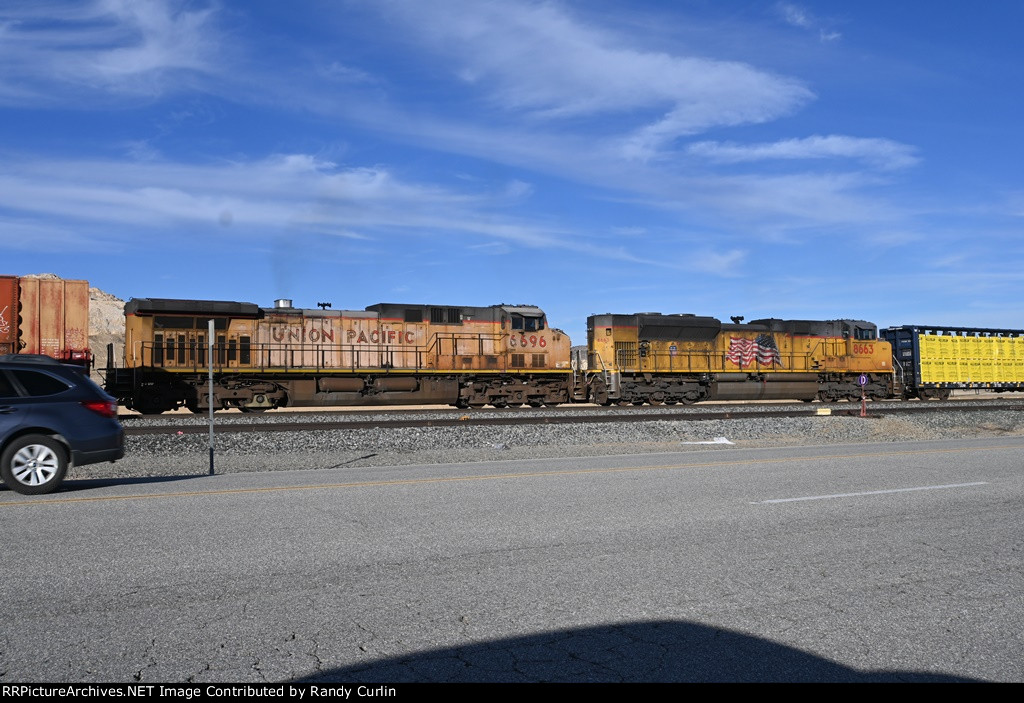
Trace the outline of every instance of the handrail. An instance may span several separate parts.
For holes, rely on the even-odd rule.
[[[450,358],[462,356],[482,357],[493,356],[503,360],[514,351],[500,346],[501,334],[440,333],[432,335],[426,345],[350,344],[319,345],[280,343],[253,343],[243,346],[235,340],[229,343],[200,344],[196,339],[173,347],[150,341],[138,341],[141,365],[159,368],[201,372],[208,368],[207,354],[212,351],[215,370],[219,372],[265,372],[278,370],[307,369],[326,371],[370,369],[426,370],[428,360]],[[445,341],[452,345],[447,350]]]
[[[728,359],[728,353],[723,350],[684,350],[675,352],[657,351],[649,351],[643,356],[638,350],[620,349],[616,351],[617,368],[624,371],[641,372],[691,372],[695,373],[710,372],[752,372],[785,370],[790,371],[813,372],[821,370],[811,363],[816,360],[811,352],[789,352],[780,354],[780,363],[763,364],[755,359],[750,364],[736,365]],[[600,357],[595,351],[595,356]]]

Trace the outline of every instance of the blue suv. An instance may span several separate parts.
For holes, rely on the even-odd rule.
[[[52,492],[60,486],[69,467],[120,459],[124,454],[123,429],[117,419],[117,402],[89,378],[84,368],[62,364],[47,356],[14,354],[0,356],[0,480],[17,493],[36,495]]]

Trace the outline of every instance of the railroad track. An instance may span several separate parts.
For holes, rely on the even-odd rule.
[[[215,433],[244,433],[415,428],[469,426],[588,424],[634,422],[726,420],[748,418],[790,418],[824,416],[861,416],[860,403],[804,405],[798,408],[778,409],[763,405],[734,406],[727,409],[696,409],[692,406],[667,410],[663,408],[632,408],[574,407],[540,413],[535,410],[472,411],[457,415],[451,409],[416,412],[429,417],[398,419],[391,417],[376,419],[329,419],[351,416],[351,412],[316,413],[317,420],[279,420],[280,415],[251,418],[246,416],[244,421],[228,421],[222,415],[214,424]],[[1024,411],[1024,406],[1018,402],[1007,403],[995,401],[914,404],[882,401],[867,404],[867,418],[877,418],[886,416],[963,411]],[[167,422],[168,418],[159,418],[160,424],[153,426],[151,418],[131,417],[122,418],[126,435],[203,434],[209,431],[209,424],[201,417],[189,417],[189,422]]]

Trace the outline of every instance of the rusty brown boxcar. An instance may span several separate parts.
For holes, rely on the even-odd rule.
[[[88,365],[92,358],[88,343],[89,325],[89,289],[87,281],[8,276],[0,276],[0,354],[18,353],[46,355],[67,363]]]
[[[362,310],[302,309],[283,299],[269,309],[245,302],[156,299],[132,299],[125,305],[126,333],[123,364],[107,369],[107,390],[125,406],[146,413],[157,413],[184,406],[195,411],[233,407],[250,412],[285,406],[447,404],[463,407],[558,404],[569,400],[572,378],[567,335],[549,326],[542,309],[530,305],[450,306],[381,303]],[[208,388],[208,366],[211,360],[216,370],[212,400]],[[214,323],[214,339],[209,339],[209,321]]]

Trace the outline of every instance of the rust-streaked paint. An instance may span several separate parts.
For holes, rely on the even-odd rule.
[[[18,318],[19,296],[18,278],[13,276],[0,276],[0,354],[18,353]]]
[[[24,278],[20,282],[20,313],[19,334],[21,346],[19,352],[31,354],[41,354],[39,311],[40,306],[39,299],[39,279]]]
[[[91,359],[88,345],[89,323],[89,290],[87,281],[0,276],[0,311],[4,311],[0,323],[0,353],[43,354],[64,361],[83,363]]]

